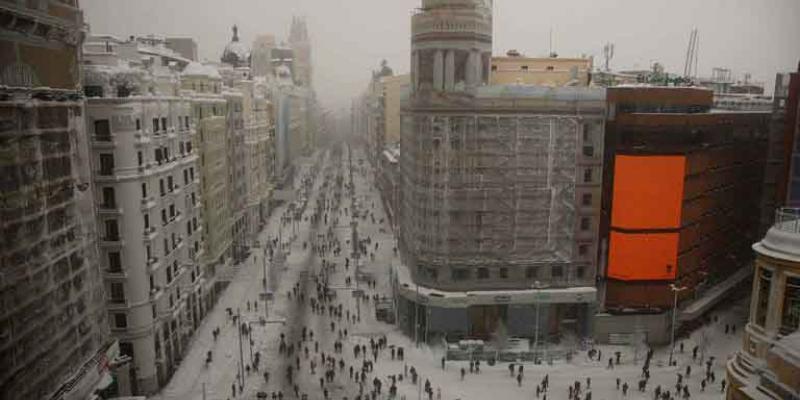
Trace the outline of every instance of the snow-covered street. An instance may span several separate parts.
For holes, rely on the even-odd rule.
[[[355,200],[359,204],[358,235],[367,251],[361,272],[373,276],[375,283],[357,283],[365,297],[360,306],[360,323],[355,296],[355,261],[351,259],[352,201],[348,189],[348,158],[346,149],[340,158],[328,152],[308,194],[306,208],[293,236],[291,222],[283,226],[282,237],[289,247],[285,271],[269,272],[275,292],[269,311],[270,323],[285,317],[286,323],[251,324],[252,350],[247,335],[243,335],[241,353],[247,366],[243,388],[237,382],[240,358],[240,343],[236,326],[226,309],[241,313],[242,321],[256,321],[264,315],[264,302],[258,299],[263,275],[261,252],[257,250],[241,268],[199,331],[189,353],[167,387],[154,399],[254,399],[260,391],[272,398],[297,399],[389,399],[394,391],[398,399],[428,398],[423,386],[429,381],[433,399],[525,399],[544,398],[567,399],[576,382],[580,382],[580,399],[654,399],[656,387],[662,393],[669,391],[673,398],[721,399],[725,362],[741,345],[740,333],[746,319],[747,301],[746,297],[714,314],[717,320],[695,332],[691,338],[681,338],[676,346],[677,366],[668,367],[669,348],[654,349],[645,391],[639,391],[645,350],[624,346],[598,346],[591,361],[586,351],[577,354],[569,363],[559,359],[552,364],[515,363],[512,374],[508,363],[480,366],[480,372],[472,373],[468,362],[443,361],[444,349],[440,347],[417,346],[395,327],[376,320],[373,295],[391,297],[389,268],[400,261],[394,250],[395,241],[369,168],[354,167]],[[262,244],[278,236],[286,205],[276,210],[261,240]],[[710,340],[706,358],[713,356],[709,374],[699,353],[694,361],[692,351],[702,332]],[[251,352],[261,354],[258,372],[252,367]],[[610,368],[608,360],[619,352],[619,363]],[[206,352],[212,351],[214,361],[205,366]],[[675,393],[678,379],[687,388]],[[306,165],[297,176],[311,175]],[[221,333],[215,341],[212,331],[219,326]],[[548,392],[543,391],[542,380],[548,379]],[[740,327],[725,334],[726,325]],[[518,380],[520,364],[524,371]],[[412,370],[418,375],[415,385]],[[405,354],[401,361],[399,348]]]

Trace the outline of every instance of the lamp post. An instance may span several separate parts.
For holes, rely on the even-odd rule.
[[[677,311],[678,293],[684,290],[688,289],[688,287],[682,286],[676,286],[673,282],[670,286],[670,290],[672,290],[674,294],[674,300],[672,314],[671,339],[670,353],[668,366],[672,366],[674,353],[675,341],[675,330],[677,322]]]

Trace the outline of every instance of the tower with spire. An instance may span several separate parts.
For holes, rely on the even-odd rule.
[[[297,82],[302,86],[310,87],[312,84],[313,69],[312,64],[312,53],[310,39],[308,31],[306,18],[294,16],[292,22],[288,42],[294,53],[295,58],[294,63],[294,69]]]

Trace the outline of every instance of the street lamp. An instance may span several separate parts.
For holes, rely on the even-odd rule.
[[[676,286],[673,282],[669,286],[674,294],[674,300],[672,314],[671,340],[669,362],[669,366],[672,366],[674,353],[675,341],[675,329],[677,321],[677,311],[678,293],[689,288],[685,286]]]

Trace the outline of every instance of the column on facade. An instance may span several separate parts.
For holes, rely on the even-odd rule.
[[[445,66],[444,70],[445,84],[445,91],[453,91],[455,87],[455,50],[448,50],[445,57]]]
[[[419,51],[412,51],[411,73],[413,84],[412,91],[416,91],[419,86],[419,64],[420,60]]]
[[[479,80],[477,73],[479,61],[479,57],[477,51],[473,49],[469,51],[468,55],[466,71],[466,79],[467,87],[474,88],[477,84]]]
[[[442,50],[436,50],[434,57],[433,73],[433,87],[434,91],[442,91],[444,88],[444,54]]]

